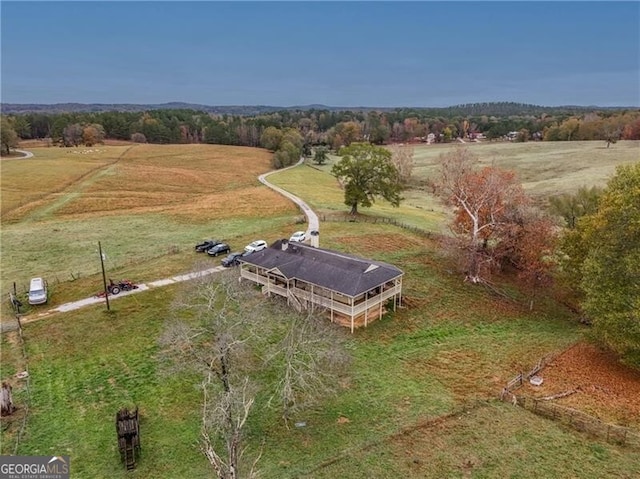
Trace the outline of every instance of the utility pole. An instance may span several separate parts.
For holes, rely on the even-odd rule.
[[[104,290],[107,308],[108,311],[110,311],[110,307],[108,294],[104,264],[104,260],[100,241],[98,242],[99,246],[99,252],[101,264],[102,273]]]

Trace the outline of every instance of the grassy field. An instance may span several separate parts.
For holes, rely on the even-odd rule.
[[[301,197],[317,212],[322,216],[348,215],[350,208],[344,204],[344,193],[339,187],[335,178],[329,173],[332,163],[321,167],[304,165],[269,176],[269,181]],[[371,208],[359,208],[361,213],[371,216],[393,217],[400,221],[409,225],[436,232],[442,232],[446,213],[443,207],[431,196],[415,190],[408,190],[403,192],[404,200],[397,209],[383,199],[377,199]]]
[[[550,195],[575,192],[581,186],[604,186],[614,172],[617,165],[640,161],[640,141],[623,141],[606,148],[604,142],[579,142],[479,143],[431,145],[414,145],[414,162],[413,179],[409,188],[402,193],[404,199],[399,208],[394,208],[386,201],[378,199],[371,208],[359,208],[359,212],[366,215],[392,217],[406,224],[435,232],[443,232],[443,222],[447,213],[440,203],[431,193],[424,183],[437,177],[439,156],[460,147],[468,148],[478,156],[480,166],[494,164],[502,168],[515,170],[526,191],[543,205]],[[328,163],[319,166],[308,160],[307,166],[272,175],[270,181],[304,198],[313,208],[326,215],[347,214],[349,209],[344,203],[344,197],[330,171],[339,157],[330,154]]]
[[[561,193],[572,193],[582,186],[605,186],[606,182],[613,174],[617,165],[640,161],[640,141],[621,141],[608,148],[603,141],[583,141],[579,142],[471,143],[464,145],[479,157],[480,165],[489,165],[494,164],[499,167],[516,171],[520,180],[528,193],[535,197],[541,198]],[[427,178],[435,176],[437,169],[436,163],[439,155],[462,145],[451,144],[449,145],[422,145],[414,147],[414,175],[418,178]]]
[[[542,301],[534,312],[462,283],[457,275],[450,274],[437,257],[434,243],[390,226],[331,223],[323,231],[326,246],[392,261],[406,271],[407,307],[352,336],[344,330],[353,361],[338,397],[294,419],[306,421],[308,427],[287,429],[260,399],[248,430],[252,451],[265,444],[260,466],[265,477],[458,477],[468,467],[481,477],[538,477],[550,474],[560,477],[618,477],[618,471],[638,471],[638,455],[615,446],[599,443],[513,407],[493,402],[504,381],[548,352],[563,349],[583,335],[583,329],[551,301]],[[123,405],[137,404],[141,409],[143,456],[135,477],[207,477],[207,463],[198,450],[198,378],[165,375],[159,363],[157,341],[166,320],[174,314],[168,306],[181,285],[117,300],[112,315],[97,307],[30,323],[25,331],[29,361],[32,400],[27,432],[17,451],[22,454],[45,454],[56,451],[71,455],[75,478],[126,477],[119,463],[112,423],[114,411]],[[13,375],[16,358],[2,355],[2,378]],[[374,241],[365,240],[379,234],[387,241],[404,247],[391,253]],[[480,406],[462,415],[448,417],[451,411],[480,400]],[[16,437],[5,433],[3,452],[11,452]],[[2,347],[11,350],[15,337],[4,334]],[[597,468],[605,459],[610,472],[596,474]],[[17,387],[16,398],[23,400],[25,392]]]
[[[640,453],[592,439],[495,399],[505,382],[549,352],[562,350],[586,335],[586,328],[551,297],[539,296],[532,312],[516,284],[501,283],[515,302],[462,282],[435,242],[391,225],[339,222],[322,223],[322,246],[390,262],[404,270],[405,307],[353,335],[343,331],[353,361],[340,384],[340,395],[293,419],[306,422],[306,427],[287,429],[260,394],[246,433],[251,452],[264,445],[259,467],[266,478],[325,477],[365,478],[524,477],[632,478],[640,474]],[[258,237],[269,240],[290,235],[297,209],[260,188],[253,175],[268,170],[268,155],[258,150],[208,146],[139,146],[129,150],[123,145],[98,167],[72,177],[53,169],[47,188],[34,197],[26,187],[12,217],[2,224],[2,278],[28,277],[45,270],[50,277],[56,303],[87,296],[100,288],[96,244],[99,239],[107,251],[107,267],[114,277],[128,277],[138,281],[162,278],[212,261],[192,251],[194,241],[209,236],[223,236],[240,245]],[[30,410],[25,434],[17,447],[18,454],[70,454],[73,477],[199,478],[212,476],[205,459],[198,449],[200,400],[197,377],[168,375],[160,364],[158,339],[167,320],[181,313],[170,306],[184,284],[117,299],[110,315],[100,306],[54,316],[27,324],[24,329],[30,375]],[[333,178],[328,173],[305,166],[271,176],[274,182],[294,192],[327,215],[348,210]],[[13,453],[28,391],[13,375],[24,368],[16,332],[2,334],[0,376],[14,383],[14,398],[20,407],[16,417],[2,423],[1,453]],[[117,452],[113,418],[120,406],[140,406],[143,456],[134,474],[124,472]],[[444,214],[429,210],[430,198],[415,196],[422,208],[407,204],[396,210],[379,203],[366,214],[392,215],[437,231]],[[137,195],[145,200],[130,207],[99,204],[108,194]],[[229,209],[205,216],[212,197],[229,201]],[[233,189],[217,182],[217,170],[225,182],[236,181]],[[30,242],[35,236],[44,240],[35,246]],[[253,191],[259,195],[253,208]]]
[[[297,210],[289,201],[258,183],[257,175],[270,169],[270,153],[257,149],[202,145],[130,145],[93,148],[34,148],[35,159],[1,161],[3,206],[2,227],[2,265],[0,277],[3,298],[14,280],[23,291],[31,277],[44,276],[56,291],[52,304],[70,297],[72,293],[94,293],[100,286],[97,244],[100,240],[107,256],[106,267],[114,277],[125,275],[136,281],[155,280],[165,274],[175,274],[191,268],[195,259],[192,246],[201,239],[213,237],[228,240],[234,249],[240,249],[259,235],[267,235],[267,240],[290,235]]]

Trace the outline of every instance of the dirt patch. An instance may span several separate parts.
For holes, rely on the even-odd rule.
[[[553,401],[559,404],[581,410],[602,420],[636,428],[640,427],[640,372],[620,363],[614,354],[587,343],[579,343],[554,359],[539,375],[545,380],[539,388],[528,384],[521,390],[524,394],[539,397],[549,396],[572,390],[578,390],[575,394]]]

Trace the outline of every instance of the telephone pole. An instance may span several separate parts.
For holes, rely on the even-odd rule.
[[[100,241],[98,242],[99,246],[99,252],[101,264],[102,273],[104,290],[106,302],[107,310],[110,311],[110,307],[107,287],[105,270],[104,265],[104,260],[102,251],[101,247],[101,243]]]

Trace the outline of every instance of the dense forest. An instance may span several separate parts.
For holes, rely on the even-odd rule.
[[[191,105],[176,103],[161,105],[88,105],[72,104],[50,105],[3,105],[3,130],[12,130],[16,135],[3,134],[3,149],[8,150],[17,139],[47,139],[51,145],[69,146],[90,145],[110,139],[163,144],[176,143],[202,143],[266,147],[276,151],[283,148],[272,140],[275,129],[300,151],[314,145],[326,145],[333,149],[348,145],[355,141],[368,141],[375,144],[414,142],[448,142],[460,138],[483,138],[488,140],[537,141],[603,140],[613,142],[622,139],[640,139],[640,108],[548,107],[505,102],[469,104],[443,108],[409,108],[387,109],[360,108],[344,109],[316,106],[307,109],[270,107],[205,107],[209,110],[182,107]],[[264,136],[268,128],[270,138],[266,146]],[[293,149],[287,144],[291,158],[295,157]],[[69,111],[59,112],[66,107]]]

